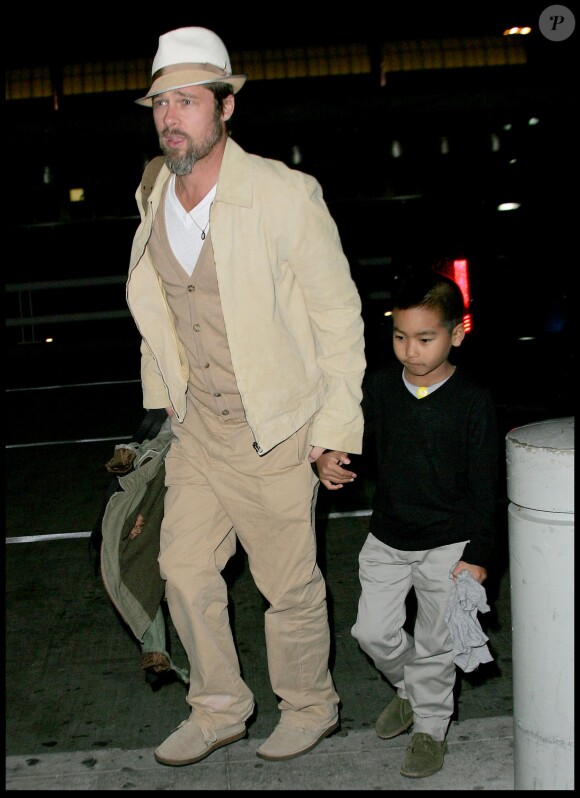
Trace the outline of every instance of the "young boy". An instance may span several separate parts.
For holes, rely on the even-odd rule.
[[[386,740],[414,727],[401,769],[401,775],[416,778],[432,775],[442,767],[446,747],[445,738],[454,706],[455,670],[452,639],[445,620],[454,581],[464,569],[480,584],[487,578],[486,563],[493,546],[498,458],[498,434],[494,403],[489,392],[449,360],[450,351],[464,342],[463,317],[465,310],[461,291],[456,283],[430,269],[410,277],[398,292],[393,308],[393,346],[396,359],[391,365],[368,375],[364,393],[365,438],[374,448],[377,460],[376,486],[369,534],[359,554],[359,574],[362,590],[352,635],[397,692],[376,722],[376,735]],[[418,604],[413,637],[404,629],[406,597],[413,586]]]

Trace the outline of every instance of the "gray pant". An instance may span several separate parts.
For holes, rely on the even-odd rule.
[[[467,541],[422,551],[401,551],[390,547],[369,533],[359,555],[359,574],[362,590],[359,601],[357,618],[351,632],[363,651],[372,659],[376,667],[396,689],[399,696],[409,700],[414,712],[414,733],[428,733],[436,740],[444,740],[454,706],[453,692],[456,676],[453,654],[453,644],[445,617],[453,586],[450,572],[461,557]],[[406,598],[413,586],[417,601],[417,615],[412,637],[403,628],[406,618]]]

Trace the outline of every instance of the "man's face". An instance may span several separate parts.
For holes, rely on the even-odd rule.
[[[203,86],[191,86],[159,94],[153,98],[153,117],[161,149],[166,157],[166,163],[169,169],[179,176],[189,174],[194,164],[209,154],[225,135],[224,115],[217,109],[213,92]],[[224,102],[224,109],[230,107]]]

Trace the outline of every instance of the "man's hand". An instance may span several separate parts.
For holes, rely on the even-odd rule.
[[[357,475],[353,472],[344,467],[350,464],[350,459],[347,453],[334,450],[330,451],[326,451],[320,447],[313,447],[309,457],[309,461],[316,464],[316,468],[321,482],[328,490],[337,490],[342,488],[346,484],[353,482]]]

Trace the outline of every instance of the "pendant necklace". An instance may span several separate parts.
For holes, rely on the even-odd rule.
[[[201,240],[204,241],[206,237],[206,233],[209,226],[210,220],[209,215],[213,202],[212,202],[209,209],[208,216],[208,220],[205,226],[203,227],[200,226],[192,215],[193,211],[187,211],[188,215],[201,233]],[[182,189],[181,182],[178,178],[177,184],[180,194],[183,194]]]
[[[189,211],[189,215],[192,220],[196,226],[201,232],[201,240],[204,241],[206,237],[206,232],[208,228],[210,220],[209,219],[209,214],[208,216],[208,220],[206,224],[203,228],[199,225],[193,217],[191,213]],[[211,209],[211,204],[210,206],[210,211]]]

